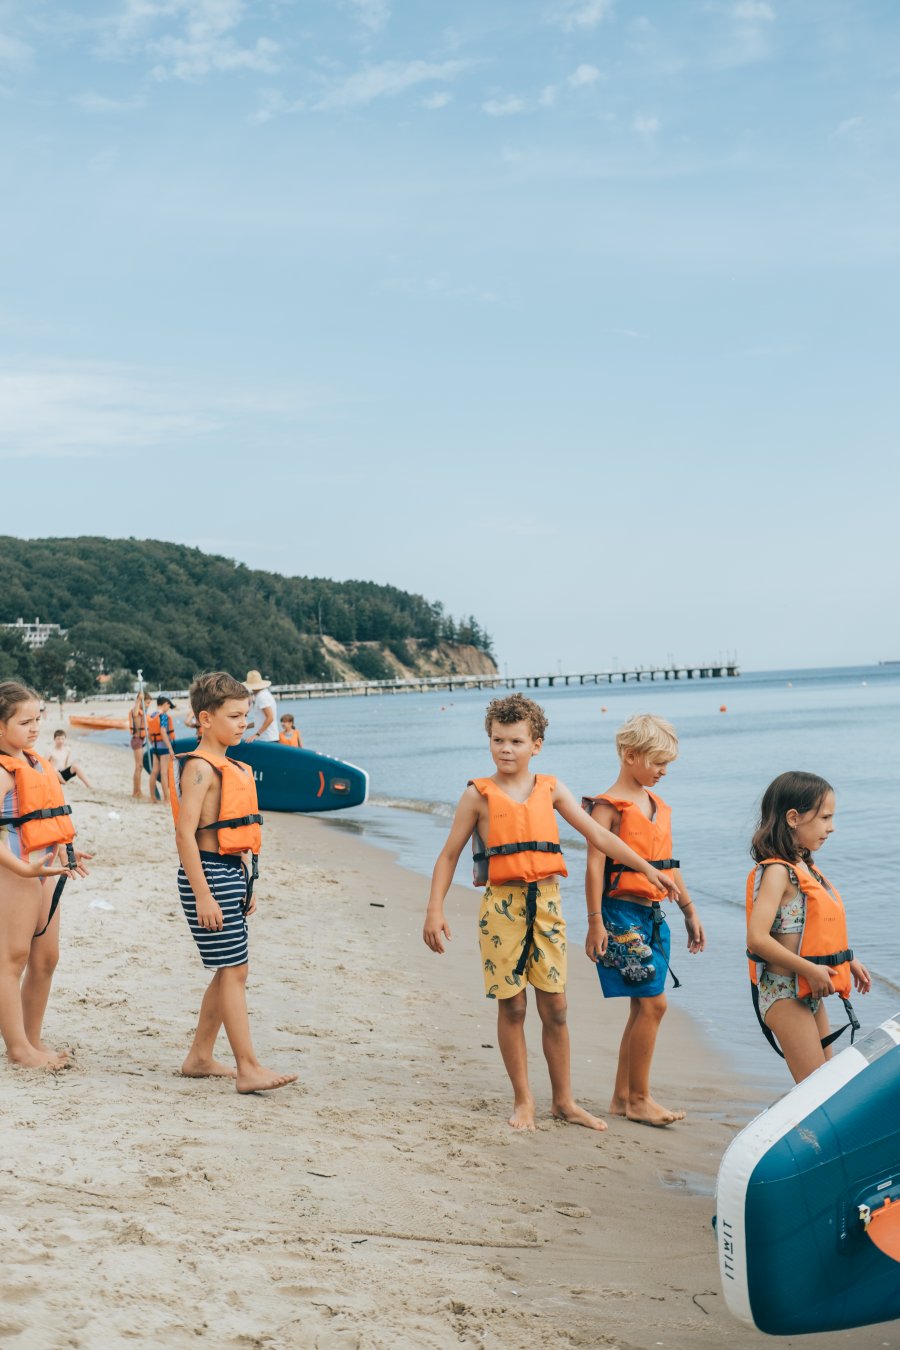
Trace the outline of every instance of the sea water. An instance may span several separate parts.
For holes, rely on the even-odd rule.
[[[763,1040],[751,1007],[745,950],[744,891],[751,862],[748,849],[764,787],[781,771],[798,768],[819,774],[835,785],[837,804],[835,832],[817,856],[818,865],[844,895],[852,947],[874,977],[873,993],[853,1001],[864,1027],[871,1027],[900,1009],[900,931],[894,922],[900,886],[893,834],[900,803],[900,666],[746,673],[736,678],[543,688],[525,691],[540,702],[550,718],[547,736],[534,768],[555,775],[579,797],[608,789],[618,773],[614,731],[631,714],[650,711],[675,723],[681,752],[658,789],[672,807],[674,850],[707,932],[707,950],[697,957],[687,954],[682,919],[668,909],[673,934],[672,965],[683,986],[669,997],[692,1013],[736,1066],[781,1084],[786,1071]],[[469,691],[281,701],[280,709],[293,711],[307,746],[358,764],[370,773],[371,800],[364,807],[322,818],[393,852],[402,865],[423,875],[423,915],[430,873],[468,779],[493,772],[482,717],[491,692]],[[564,887],[570,962],[585,960],[584,840],[562,820],[559,826],[570,876]],[[462,915],[453,901],[448,914],[457,937],[452,959],[465,959],[467,925],[471,930],[469,959],[476,959],[475,922],[478,894],[472,887],[469,851],[460,861],[456,880],[472,889],[470,912]],[[842,1012],[835,1000],[834,1023]]]

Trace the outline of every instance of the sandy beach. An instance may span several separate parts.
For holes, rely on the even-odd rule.
[[[370,1348],[605,1346],[629,1350],[759,1347],[771,1340],[734,1322],[723,1308],[711,1222],[716,1165],[729,1141],[763,1103],[685,1017],[672,1012],[661,1035],[656,1084],[661,1101],[686,1107],[687,1122],[660,1132],[611,1118],[605,1135],[553,1122],[534,1009],[528,1020],[540,1128],[526,1137],[508,1129],[509,1092],[496,1044],[494,1008],[483,997],[476,938],[476,891],[457,888],[447,907],[455,939],[444,959],[430,954],[420,939],[426,884],[345,830],[305,817],[268,816],[251,944],[249,997],[257,1049],[264,1064],[300,1075],[300,1084],[269,1095],[239,1097],[225,1081],[189,1081],[178,1074],[206,980],[178,905],[170,809],[130,799],[131,755],[72,730],[69,739],[98,789],[69,791],[82,847],[97,853],[89,879],[68,885],[63,902],[62,954],[46,1025],[47,1040],[73,1049],[74,1066],[54,1076],[2,1067],[2,1343],[14,1347],[188,1346]],[[573,950],[569,993],[576,1096],[601,1115],[608,1103],[624,1009],[601,1001],[590,964]],[[781,1342],[861,1350],[900,1346],[894,1325]]]

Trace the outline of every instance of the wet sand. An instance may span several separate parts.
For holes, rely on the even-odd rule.
[[[759,1087],[740,1082],[684,1015],[670,1014],[662,1031],[655,1082],[660,1100],[687,1108],[687,1122],[659,1131],[611,1118],[603,1135],[552,1121],[535,1011],[529,1017],[532,1075],[539,1111],[537,1133],[518,1136],[505,1124],[511,1102],[496,1043],[494,1007],[483,998],[476,934],[477,892],[458,888],[447,906],[455,936],[448,956],[436,958],[421,943],[424,882],[346,831],[308,817],[267,816],[258,913],[251,921],[250,1006],[258,1052],[265,1065],[300,1074],[300,1084],[271,1094],[239,1097],[226,1081],[187,1081],[179,1073],[206,980],[177,903],[170,810],[131,801],[128,753],[71,732],[69,736],[98,791],[70,790],[81,846],[97,851],[90,879],[69,885],[63,903],[62,956],[46,1025],[47,1040],[74,1049],[75,1066],[56,1077],[2,1067],[1,1339],[12,1347],[223,1346],[372,1348],[609,1346],[627,1350],[763,1347],[773,1341],[731,1320],[722,1303],[711,1222],[715,1169],[727,1143],[760,1106]],[[575,1091],[582,1103],[602,1115],[608,1103],[624,1008],[602,1002],[588,961],[573,950],[569,993]],[[897,1324],[781,1343],[853,1350],[900,1346]]]

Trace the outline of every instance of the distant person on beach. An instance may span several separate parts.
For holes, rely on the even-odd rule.
[[[0,1027],[9,1061],[19,1066],[54,1070],[65,1067],[69,1054],[52,1049],[42,1038],[42,1025],[59,956],[61,886],[67,878],[86,875],[87,854],[76,852],[72,845],[75,833],[56,769],[33,750],[40,727],[39,695],[18,682],[0,682]]]
[[[596,965],[604,998],[629,997],[631,1007],[621,1041],[610,1113],[644,1124],[663,1127],[684,1118],[685,1112],[660,1105],[650,1093],[650,1072],[659,1026],[668,1006],[664,989],[669,966],[670,931],[659,904],[656,888],[642,875],[616,865],[605,850],[591,845],[588,851],[586,878],[588,929],[584,950]],[[678,743],[674,728],[661,718],[646,713],[631,717],[618,731],[615,740],[621,767],[617,779],[603,794],[584,798],[582,804],[595,821],[631,847],[654,868],[668,876],[676,887],[675,899],[684,916],[688,951],[696,955],[704,949],[706,937],[676,860],[672,858],[671,812],[667,804],[652,791],[677,756]]]
[[[849,1025],[855,1030],[859,1026],[848,999],[853,988],[864,995],[872,988],[869,973],[849,948],[844,907],[839,893],[813,864],[813,855],[834,831],[835,793],[825,780],[809,772],[783,772],[767,788],[761,802],[760,821],[749,848],[755,864],[748,877],[746,893],[748,951],[753,1002],[761,1028],[774,1049],[784,1057],[795,1082],[800,1082],[831,1057],[831,1044]],[[843,1002],[848,1021],[838,1032],[832,1033],[824,1000],[836,993]]]
[[[150,745],[151,765],[149,792],[151,802],[155,803],[159,800],[156,794],[157,784],[159,784],[163,801],[169,801],[169,788],[167,768],[169,756],[173,753],[172,743],[175,737],[174,726],[174,702],[168,695],[159,694],[156,701],[157,709],[148,716],[148,729]]]
[[[278,738],[280,743],[295,748],[302,748],[302,740],[299,728],[296,727],[293,715],[285,712],[280,719],[281,731]]]
[[[271,680],[263,679],[259,670],[250,670],[244,683],[253,696],[251,711],[252,717],[248,725],[253,734],[246,738],[250,741],[259,740],[273,742],[278,740],[278,731],[276,721],[277,706],[274,697],[270,692]]]
[[[48,752],[48,758],[56,770],[62,783],[67,783],[74,776],[79,778],[88,788],[93,790],[93,785],[79,765],[75,763],[72,757],[72,751],[67,741],[67,732],[63,729],[59,729],[54,732],[53,748]]]
[[[480,910],[479,935],[486,997],[498,1000],[498,1044],[515,1096],[509,1123],[516,1130],[535,1129],[535,1102],[529,1085],[524,1027],[528,984],[532,984],[543,1031],[543,1047],[552,1086],[552,1113],[556,1118],[602,1131],[607,1125],[579,1106],[572,1095],[566,995],[566,930],[561,908],[559,879],[567,874],[559,843],[556,812],[587,840],[622,863],[647,876],[659,891],[675,893],[675,883],[654,869],[614,835],[592,822],[566,787],[551,776],[532,773],[530,760],[540,752],[548,722],[542,707],[518,693],[491,701],[484,721],[496,772],[490,777],[471,780],[459,802],[451,830],[435,865],[422,939],[432,951],[442,954],[451,935],[443,906],[465,843],[473,839],[476,886],[487,882]]]
[[[244,685],[225,672],[215,672],[199,676],[190,688],[190,702],[200,733],[199,747],[170,761],[171,795],[179,857],[178,888],[183,911],[205,967],[215,972],[202,1000],[196,1032],[181,1071],[187,1078],[234,1077],[239,1094],[275,1089],[295,1081],[295,1074],[280,1074],[261,1065],[252,1044],[245,991],[248,972],[248,916],[256,912],[255,882],[262,824],[252,769],[227,757],[227,748],[239,744],[246,727],[250,698]],[[223,1024],[236,1064],[236,1070],[214,1058],[215,1041]],[[250,857],[252,867],[249,873],[245,858]]]
[[[130,737],[130,746],[132,750],[134,762],[132,796],[136,798],[142,798],[142,775],[144,768],[144,752],[148,742],[147,733],[147,709],[150,702],[150,695],[146,690],[140,689],[128,714]]]

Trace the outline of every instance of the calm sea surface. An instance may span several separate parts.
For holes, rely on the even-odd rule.
[[[834,785],[837,797],[836,831],[817,857],[824,872],[840,888],[847,908],[852,947],[874,975],[874,993],[854,1001],[865,1028],[900,1010],[900,928],[893,922],[900,882],[892,822],[900,807],[900,667],[870,667],[752,673],[729,679],[528,690],[545,707],[551,723],[536,769],[558,776],[577,795],[605,790],[617,776],[614,729],[635,712],[652,712],[673,721],[680,738],[680,754],[660,788],[673,809],[674,850],[707,930],[708,950],[697,958],[680,951],[683,926],[672,912],[673,964],[684,987],[672,994],[745,1069],[781,1085],[786,1072],[762,1039],[751,1008],[745,958],[744,887],[750,864],[748,847],[762,790],[775,775],[790,768],[820,773]],[[394,853],[402,865],[423,875],[423,911],[431,869],[467,779],[492,773],[482,715],[491,694],[470,691],[282,702],[296,717],[308,746],[358,764],[370,773],[371,800],[365,807],[322,818]],[[564,891],[571,960],[581,959],[586,925],[583,891],[585,847],[579,835],[560,821],[570,877]],[[457,936],[454,959],[462,959],[463,916],[449,911]],[[464,854],[456,879],[469,886],[472,869]],[[471,889],[472,960],[475,956],[476,890]]]

